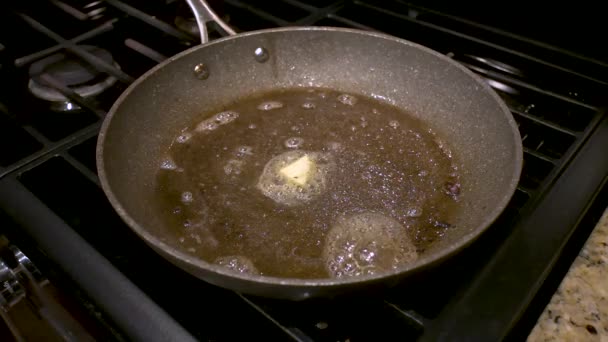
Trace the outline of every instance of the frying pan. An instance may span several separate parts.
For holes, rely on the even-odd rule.
[[[352,29],[321,27],[295,27],[260,30],[237,35],[211,11],[203,0],[188,0],[200,29],[203,44],[178,54],[151,69],[129,86],[114,104],[104,121],[99,135],[96,158],[102,188],[116,211],[132,230],[158,253],[182,269],[212,284],[249,294],[297,300],[319,296],[330,296],[379,284],[395,284],[439,263],[467,246],[482,234],[504,209],[515,191],[522,167],[522,147],[516,123],[507,107],[490,87],[467,69],[445,56],[426,47],[388,35]],[[182,129],[188,126],[208,109],[218,108],[253,93],[304,86],[322,87],[381,99],[401,108],[422,120],[449,143],[460,165],[462,181],[461,211],[454,219],[454,226],[444,237],[419,256],[418,260],[390,273],[343,279],[288,279],[237,273],[185,253],[166,241],[167,229],[153,203],[155,181],[162,155]],[[207,43],[206,21],[214,21],[231,36]]]

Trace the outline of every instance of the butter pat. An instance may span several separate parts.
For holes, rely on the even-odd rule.
[[[274,157],[266,163],[263,171],[258,180],[256,187],[264,195],[281,205],[290,206],[294,206],[301,205],[313,200],[324,192],[327,186],[328,180],[331,176],[336,168],[333,155],[314,151],[290,150]]]
[[[311,172],[313,171],[314,163],[306,154],[304,156],[291,163],[284,167],[280,169],[280,173],[284,176],[289,180],[301,186],[305,185],[309,177]]]

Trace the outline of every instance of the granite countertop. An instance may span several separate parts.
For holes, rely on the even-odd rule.
[[[608,210],[606,210],[581,251],[573,263],[563,281],[540,317],[528,338],[528,342],[569,341],[593,341],[608,342]]]

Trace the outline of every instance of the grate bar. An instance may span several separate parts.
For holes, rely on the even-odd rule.
[[[124,83],[130,84],[135,80],[130,76],[99,58],[85,51],[72,42],[63,38],[59,35],[32,18],[24,14],[19,14],[21,18],[33,28],[46,35],[50,38],[63,45],[66,49],[75,54],[93,66],[94,66],[100,70],[116,77]]]
[[[523,186],[519,185],[517,186],[517,190],[522,192],[530,197],[534,194],[535,191],[527,188]]]
[[[16,59],[14,63],[16,67],[21,67],[59,51],[64,48],[62,45],[55,45],[55,46],[48,48],[20,58]],[[110,31],[114,28],[113,24],[117,22],[117,19],[112,19],[91,30],[71,39],[71,41],[75,44],[79,43],[97,36],[103,33]]]
[[[399,14],[374,5],[370,5],[359,1],[355,1],[355,4],[389,15],[436,30],[486,46],[531,61],[583,78],[608,86],[608,82],[603,81],[555,64],[543,60],[518,51],[507,48],[497,44],[493,43],[465,34],[451,30],[435,24],[414,19],[406,15]]]
[[[549,128],[574,137],[579,137],[581,133],[578,133],[570,129],[541,118],[512,108],[509,108],[512,113],[518,116],[520,116],[536,123],[540,124]]]
[[[127,38],[124,42],[126,46],[139,53],[158,63],[159,63],[167,59],[166,56],[158,52],[131,38]]]
[[[382,32],[376,29],[365,25],[364,25],[344,17],[339,16],[335,14],[329,14],[328,13],[327,18],[335,20],[355,28],[366,30],[373,32]]]
[[[302,342],[315,342],[314,339],[313,339],[300,330],[299,328],[295,327],[291,327],[287,329],[294,334],[296,337],[297,335],[298,340]]]
[[[313,13],[318,11],[319,9],[320,8],[295,0],[282,0],[282,2],[286,3],[293,6],[307,11]]]
[[[192,42],[194,39],[185,33],[180,31],[172,26],[162,21],[157,19],[152,16],[125,3],[117,0],[105,0],[105,2],[129,15],[142,21],[149,25],[154,27],[159,30],[165,33],[184,41],[188,41]]]
[[[252,307],[284,332],[291,337],[294,341],[303,342],[307,342],[309,341],[298,336],[289,329],[281,324],[271,316],[264,310],[259,306],[250,300],[245,296],[239,293],[235,292],[240,298]]]
[[[103,122],[99,121],[82,129],[56,142],[52,143],[44,148],[12,164],[11,166],[0,171],[0,178],[2,178],[9,174],[17,171],[21,171],[27,168],[32,168],[38,165],[64,150],[79,144],[90,138],[97,136],[102,123]]]
[[[56,0],[51,0],[51,4],[52,3],[59,8],[65,12],[69,14],[75,18],[81,21],[88,19],[88,15],[69,5],[64,2]]]
[[[535,150],[525,147],[523,147],[523,151],[528,154],[537,158],[543,160],[552,164],[555,165],[560,161],[556,159],[545,155]]]
[[[246,10],[256,15],[265,20],[270,21],[280,26],[289,26],[290,22],[270,14],[253,6],[237,0],[224,0],[224,2],[236,7]]]
[[[329,18],[329,16],[341,9],[344,6],[343,1],[339,1],[333,4],[326,7],[318,9],[310,15],[299,20],[293,23],[295,26],[300,25],[305,26],[312,25],[321,20],[325,18]],[[374,29],[368,28],[366,30],[372,30]]]
[[[23,125],[22,128],[39,142],[45,146],[47,146],[52,143],[49,139],[32,126],[30,125]]]
[[[414,311],[410,310],[404,310],[395,304],[385,300],[384,303],[391,308],[395,310],[402,315],[413,322],[417,325],[422,329],[424,329],[424,327],[427,323],[425,318],[424,318]]]
[[[593,106],[559,94],[551,91],[545,90],[536,86],[530,84],[526,82],[509,77],[497,72],[496,72],[478,67],[465,62],[458,61],[458,62],[477,73],[515,85],[545,95],[589,109],[596,111],[597,107]]]
[[[101,187],[99,179],[97,175],[87,167],[85,166],[79,161],[68,153],[60,153],[61,157],[69,163],[73,167],[86,177],[87,179],[95,184],[99,187]]]
[[[603,67],[608,67],[608,63],[597,59],[592,58],[561,48],[516,34],[507,31],[482,24],[469,20],[420,6],[401,0],[396,0],[399,2],[411,8],[414,8],[418,10],[442,17],[471,26],[485,30],[489,32],[507,37],[512,39],[517,40],[545,49],[553,51],[578,59],[593,63]]]

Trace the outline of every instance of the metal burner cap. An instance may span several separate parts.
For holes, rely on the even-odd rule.
[[[91,66],[80,58],[64,53],[56,53],[31,64],[29,71],[30,77],[46,74],[60,81],[67,86],[71,86],[80,85],[84,83],[92,81],[95,77],[99,76],[100,72],[96,70]],[[109,64],[114,62],[111,54],[106,50],[93,46],[84,45],[80,48]]]
[[[28,83],[28,88],[32,94],[41,99],[54,102],[70,102],[62,93],[50,86],[37,81],[38,76],[49,76],[69,88],[80,96],[84,98],[95,96],[112,86],[117,80],[115,77],[106,75],[79,58],[66,53],[56,53],[31,64],[29,71],[30,79]],[[81,48],[107,63],[119,68],[108,51],[94,46],[82,45]]]

